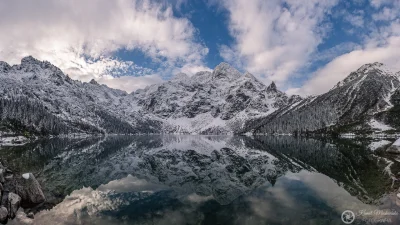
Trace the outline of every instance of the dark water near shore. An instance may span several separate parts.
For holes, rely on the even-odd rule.
[[[350,210],[356,214],[356,220],[351,224],[400,224],[400,202],[393,193],[400,184],[391,179],[387,170],[388,160],[392,161],[391,171],[399,169],[399,162],[385,155],[373,153],[365,147],[366,143],[343,140],[323,140],[305,139],[285,136],[275,137],[186,136],[112,136],[104,138],[70,139],[51,139],[16,147],[1,147],[0,152],[0,159],[9,167],[18,172],[32,172],[41,184],[47,200],[46,204],[40,207],[33,220],[20,216],[8,224],[206,224],[250,224],[343,224],[341,217],[343,211]]]

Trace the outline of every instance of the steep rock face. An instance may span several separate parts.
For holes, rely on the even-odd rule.
[[[381,121],[381,123],[389,125],[391,125],[386,128],[389,129],[393,129],[400,130],[400,88],[397,88],[394,92],[390,97],[390,102],[393,106],[388,108],[388,110],[379,113],[374,117],[379,121]],[[400,76],[400,73],[397,75]]]
[[[225,62],[217,66],[213,72],[200,72],[191,77],[181,74],[170,81],[148,87],[143,90],[139,90],[133,93],[133,101],[137,102],[142,109],[142,113],[153,114],[167,121],[168,130],[172,132],[197,133],[232,133],[242,129],[244,122],[251,118],[268,115],[281,107],[289,104],[289,97],[285,94],[276,89],[275,83],[268,87],[259,81],[249,73],[243,75],[238,71]]]
[[[365,124],[376,115],[393,107],[392,103],[390,100],[395,91],[400,85],[398,75],[390,72],[380,63],[373,63],[364,65],[356,71],[352,73],[328,92],[321,95],[305,99],[300,102],[296,102],[290,106],[282,108],[277,112],[266,118],[256,120],[248,124],[248,129],[258,133],[289,133],[311,131],[315,131],[332,127],[337,127],[351,125],[359,123]],[[263,126],[257,126],[260,122]]]

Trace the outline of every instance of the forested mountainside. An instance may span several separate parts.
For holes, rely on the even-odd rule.
[[[110,88],[93,80],[88,83],[72,80],[59,69],[50,63],[41,61],[29,56],[22,59],[21,64],[11,66],[4,62],[0,62],[0,131],[4,134],[26,133],[38,135],[50,135],[78,133],[97,134],[185,133],[192,134],[275,133],[320,132],[356,132],[395,131],[400,129],[398,117],[400,98],[400,86],[399,75],[389,71],[380,63],[366,64],[333,87],[329,92],[318,96],[312,96],[304,99],[299,96],[290,96],[278,90],[275,84],[265,85],[249,73],[243,74],[228,64],[222,63],[211,72],[200,72],[190,77],[185,74],[178,74],[170,80],[141,89],[129,94],[123,91]]]
[[[317,96],[312,96],[289,106],[282,108],[269,116],[252,121],[247,124],[248,131],[259,133],[285,133],[312,132],[341,133],[345,132],[364,133],[379,131],[394,131],[400,129],[399,124],[396,119],[397,117],[400,90],[399,73],[396,74],[388,70],[380,63],[373,63],[364,65],[334,86],[331,90],[324,94]]]

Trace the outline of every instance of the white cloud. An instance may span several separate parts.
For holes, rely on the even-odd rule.
[[[360,48],[361,47],[360,45],[353,42],[344,42],[339,44],[338,44],[330,48],[319,51],[314,53],[311,57],[313,60],[313,62],[324,61],[330,61],[337,57],[339,55],[341,55]]]
[[[56,58],[48,59],[50,62],[63,68],[63,72],[67,74],[72,78],[87,82],[94,78],[98,78],[105,75],[112,73],[116,75],[132,70],[132,68],[136,67],[133,62],[129,61],[120,61],[115,59],[107,58],[102,58],[95,60],[86,59],[82,56],[78,57],[71,56],[70,60],[67,58]]]
[[[368,63],[379,62],[384,63],[387,67],[395,72],[400,70],[400,52],[397,50],[400,49],[400,0],[391,1],[379,0],[372,0],[370,3],[375,9],[370,17],[363,18],[369,21],[362,29],[356,29],[357,37],[362,39],[362,42],[354,49],[342,54],[336,56],[334,59],[312,74],[311,79],[306,82],[301,88],[297,87],[287,90],[292,94],[312,95],[324,93],[334,86],[338,82],[363,65]]]
[[[400,71],[400,63],[399,65],[400,57],[400,37],[392,37],[387,40],[387,44],[383,46],[368,47],[350,52],[337,57],[321,69],[315,72],[313,78],[308,81],[301,89],[291,89],[290,92],[292,94],[296,93],[297,94],[307,95],[312,94],[320,94],[325,92],[334,86],[338,82],[363,65],[367,63],[377,62],[381,62],[394,71]]]
[[[379,21],[386,21],[395,19],[398,15],[396,9],[385,7],[377,13],[373,15],[373,19]]]
[[[143,76],[136,77],[130,76],[124,76],[118,77],[104,76],[98,79],[98,83],[107,85],[108,86],[112,88],[124,90],[130,93],[137,90],[137,89],[141,89],[147,86],[163,82],[163,79],[158,75],[147,75]]]
[[[392,2],[398,1],[396,0],[371,0],[370,3],[373,7],[378,8],[379,8],[384,5],[389,4]]]
[[[163,65],[166,71],[171,71],[186,65],[197,66],[203,66],[203,57],[207,54],[208,49],[196,41],[195,29],[188,19],[174,17],[171,6],[165,2],[159,3],[149,0],[118,0],[114,1],[104,0],[87,0],[77,1],[59,0],[44,0],[30,1],[14,0],[2,2],[0,6],[0,59],[13,64],[18,63],[23,56],[31,55],[42,60],[48,60],[68,73],[77,74],[75,78],[87,80],[91,77],[98,78],[104,75],[109,75],[111,71],[128,71],[129,67],[134,66],[139,69],[134,62],[122,62],[114,58],[113,54],[118,50],[125,49],[131,50],[136,49],[141,51],[155,62]],[[176,0],[175,4],[182,4],[180,0]],[[142,68],[141,72],[146,72],[146,68]]]
[[[383,21],[387,22],[395,20],[395,19],[400,17],[400,0],[386,1],[381,0],[377,2],[382,2],[380,3],[375,3],[379,5],[378,7],[382,6],[381,5],[386,5],[381,9],[377,10],[372,16],[372,18],[376,21]],[[378,0],[374,0],[370,3],[373,5],[374,5],[374,2]]]
[[[364,25],[364,17],[361,15],[354,15],[349,13],[345,18],[347,22],[348,22],[352,25],[356,27],[363,27]]]
[[[268,1],[260,0],[249,1],[245,0],[226,0],[222,3],[229,12],[229,29],[236,42],[230,49],[224,46],[220,49],[221,55],[225,60],[233,62],[235,64],[243,64],[244,68],[252,73],[266,75],[268,79],[280,82],[284,82],[292,74],[303,67],[307,62],[310,56],[321,42],[325,34],[327,27],[322,23],[325,16],[337,1],[325,0],[296,1],[294,0],[272,0]]]
[[[139,88],[143,85],[156,83],[179,72],[183,72],[191,75],[199,71],[211,69],[204,65],[204,59],[209,49],[196,38],[198,31],[187,18],[178,18],[173,15],[172,8],[179,10],[185,4],[190,4],[188,0],[90,0],[74,1],[62,0],[41,0],[33,1],[13,0],[0,3],[0,60],[15,64],[24,56],[31,55],[42,60],[47,60],[59,67],[73,78],[86,81],[94,78],[113,87],[131,91]],[[400,58],[394,48],[399,48],[397,39],[400,35],[400,0],[369,0],[371,6],[368,10],[340,9],[344,12],[334,19],[346,21],[353,25],[347,31],[347,35],[352,34],[362,41],[355,43],[340,43],[326,50],[319,50],[318,47],[330,33],[332,26],[329,20],[330,11],[337,4],[338,0],[310,0],[306,1],[288,0],[208,0],[208,4],[217,4],[229,12],[228,22],[229,30],[235,41],[231,46],[219,45],[219,51],[222,58],[239,68],[249,71],[266,83],[274,80],[281,86],[288,87],[287,80],[294,77],[298,81],[300,76],[309,76],[303,72],[316,62],[333,60],[322,68],[312,74],[312,79],[301,88],[295,86],[288,91],[294,93],[313,94],[325,91],[350,72],[365,63],[381,61],[394,68]],[[115,57],[116,51],[125,50],[139,50],[161,68],[155,70],[142,67],[132,61],[123,61]],[[123,77],[113,79],[110,74]],[[132,74],[140,78],[126,76]],[[360,4],[365,0],[356,0]]]
[[[198,72],[203,71],[211,71],[213,70],[205,66],[199,65],[192,65],[188,64],[184,66],[183,67],[176,70],[171,74],[173,74],[184,73],[190,76],[191,76]]]

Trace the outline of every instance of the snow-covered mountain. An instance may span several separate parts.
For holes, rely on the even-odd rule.
[[[4,62],[0,62],[0,132],[27,132],[39,134],[86,133],[175,133],[198,134],[224,134],[254,132],[259,133],[288,133],[318,131],[326,132],[383,131],[400,130],[399,116],[400,108],[400,88],[399,73],[395,74],[386,69],[382,63],[366,64],[333,87],[330,91],[324,94],[303,99],[299,96],[289,96],[278,90],[275,84],[265,85],[249,73],[242,74],[229,64],[221,63],[211,72],[200,72],[190,77],[182,73],[163,83],[152,85],[129,94],[97,83],[93,80],[88,83],[72,80],[59,69],[50,63],[37,60],[32,57],[24,57],[19,65],[11,66]]]
[[[190,133],[197,133],[201,134],[210,133],[216,134],[221,133],[231,133],[236,132],[243,128],[244,123],[250,119],[269,115],[280,108],[300,99],[299,97],[290,98],[284,93],[278,90],[273,82],[270,86],[266,86],[249,73],[243,75],[238,71],[226,63],[222,63],[217,66],[213,72],[200,72],[191,77],[184,74],[179,74],[170,81],[160,84],[153,85],[148,87],[143,90],[139,90],[132,94],[132,102],[137,102],[143,114],[152,114],[162,119],[165,123],[164,130],[169,132]]]
[[[247,124],[247,128],[257,133],[276,133],[313,132],[317,131],[330,132],[348,132],[383,131],[400,128],[399,126],[393,126],[393,121],[389,121],[392,117],[385,116],[389,112],[399,103],[400,86],[399,75],[391,72],[381,63],[373,63],[364,65],[334,86],[331,90],[324,94],[310,97],[286,107],[282,108],[270,116],[255,120]]]
[[[88,83],[72,80],[59,69],[48,62],[42,62],[30,57],[24,57],[19,65],[10,66],[4,62],[0,62],[0,110],[2,131],[28,131],[33,133],[46,134],[75,133],[150,133],[158,131],[161,126],[159,122],[154,120],[146,115],[138,115],[134,110],[126,111],[122,110],[120,106],[130,104],[121,104],[128,95],[126,92],[110,88],[104,85],[99,85],[93,80]]]
[[[184,74],[178,74],[171,80],[164,83],[150,86],[130,94],[98,84],[94,80],[88,83],[72,80],[59,69],[48,62],[42,62],[30,57],[24,57],[19,65],[11,66],[4,62],[0,62],[0,110],[2,130],[11,132],[17,130],[43,134],[76,133],[209,133],[215,134],[236,132],[242,129],[245,122],[250,119],[268,115],[282,107],[300,99],[296,97],[289,98],[286,94],[276,89],[275,83],[267,86],[260,82],[252,75],[248,73],[243,75],[225,62],[218,65],[213,72],[200,72],[191,77]]]

